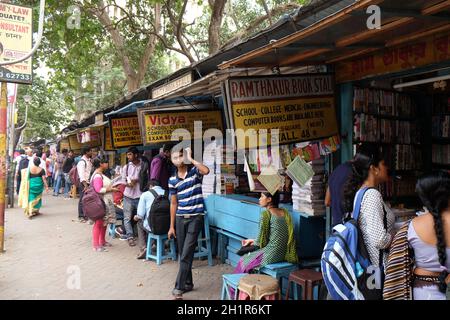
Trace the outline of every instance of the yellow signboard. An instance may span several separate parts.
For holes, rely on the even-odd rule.
[[[166,112],[154,112],[143,113],[143,123],[145,128],[144,141],[145,144],[155,144],[173,141],[172,136],[173,131],[177,129],[186,129],[190,134],[190,139],[202,139],[204,132],[209,129],[217,129],[223,133],[222,118],[221,110],[210,111],[204,110],[201,111]]]
[[[83,145],[79,142],[76,134],[72,134],[74,135],[70,135],[68,138],[71,150],[81,150],[81,149]]]
[[[247,148],[255,148],[262,144],[270,145],[275,136],[270,133],[275,133],[274,129],[278,129],[278,143],[283,144],[313,140],[334,135],[338,133],[334,102],[333,76],[326,74],[315,74],[313,75],[242,78],[230,79],[228,84],[229,96],[231,103],[231,114],[236,131],[237,145],[238,149]]]
[[[71,149],[70,147],[69,140],[67,139],[62,139],[60,142],[60,151],[64,150],[62,149],[67,149],[67,150]]]
[[[104,150],[107,151],[113,151],[114,149],[113,144],[112,146],[111,132],[109,127],[104,127],[104,134],[103,138],[104,144]]]
[[[32,46],[32,8],[3,3],[0,3],[0,61],[13,61],[26,55],[31,52]],[[32,84],[32,59],[29,58],[24,61],[11,65],[0,66],[0,81],[15,83],[19,83]]]
[[[342,62],[336,64],[336,82],[343,82],[362,79],[365,78],[419,67],[443,61],[450,60],[450,34],[443,34],[430,37],[414,42],[407,44],[389,48],[361,57]]]
[[[130,117],[126,117],[116,118],[110,119],[110,128],[111,128],[113,144],[114,148],[118,148],[125,147],[142,144],[142,140],[137,116],[132,116]]]

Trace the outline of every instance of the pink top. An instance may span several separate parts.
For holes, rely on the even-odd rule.
[[[103,180],[102,178],[98,173],[94,178],[92,182],[93,184],[94,189],[97,193],[101,193],[101,189],[103,188]]]

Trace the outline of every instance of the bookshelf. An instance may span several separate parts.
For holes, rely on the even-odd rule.
[[[439,93],[433,95],[432,114],[432,123],[431,127],[432,137],[431,155],[432,167],[436,169],[443,169],[450,170],[450,93]]]
[[[418,107],[413,96],[389,90],[355,87],[353,101],[354,145],[361,142],[368,143],[373,143],[379,146],[388,159],[387,164],[390,168],[391,180],[380,187],[380,191],[385,199],[394,203],[402,203],[417,198],[415,194],[415,186],[418,176],[424,169],[424,151],[422,118],[419,112]]]

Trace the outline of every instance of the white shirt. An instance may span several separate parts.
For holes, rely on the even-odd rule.
[[[91,160],[85,156],[83,156],[80,160],[77,165],[77,170],[80,182],[81,184],[84,180],[85,181],[89,183],[89,177],[91,172],[92,166]]]

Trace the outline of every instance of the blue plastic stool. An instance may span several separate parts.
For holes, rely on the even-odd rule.
[[[194,254],[194,258],[208,257],[208,264],[209,266],[213,266],[212,254],[211,247],[211,241],[210,234],[209,223],[207,215],[203,215],[204,225],[204,238],[202,232],[200,232],[198,240],[197,250]]]
[[[292,272],[298,269],[298,266],[294,264],[286,262],[279,262],[281,263],[276,263],[267,265],[259,269],[258,272],[261,273],[271,276],[275,278],[279,281],[280,293],[282,293],[282,286],[283,278],[284,278],[288,279],[291,272]]]
[[[233,300],[237,300],[237,295],[239,282],[242,277],[248,275],[248,273],[241,273],[239,274],[225,274],[222,276],[223,280],[223,283],[221,295],[221,300],[232,300],[230,296],[229,288],[233,288],[235,290]]]
[[[175,244],[172,238],[169,242],[170,244],[170,252],[165,254],[164,242],[169,239],[168,238],[167,234],[160,235],[156,235],[152,233],[149,233],[148,236],[146,256],[146,260],[152,259],[156,261],[157,265],[161,265],[162,261],[169,258],[173,260],[177,260]],[[152,239],[157,241],[156,250],[156,255],[151,254],[151,241]]]
[[[115,238],[115,224],[112,224],[112,223],[108,225],[108,234],[111,238]]]

